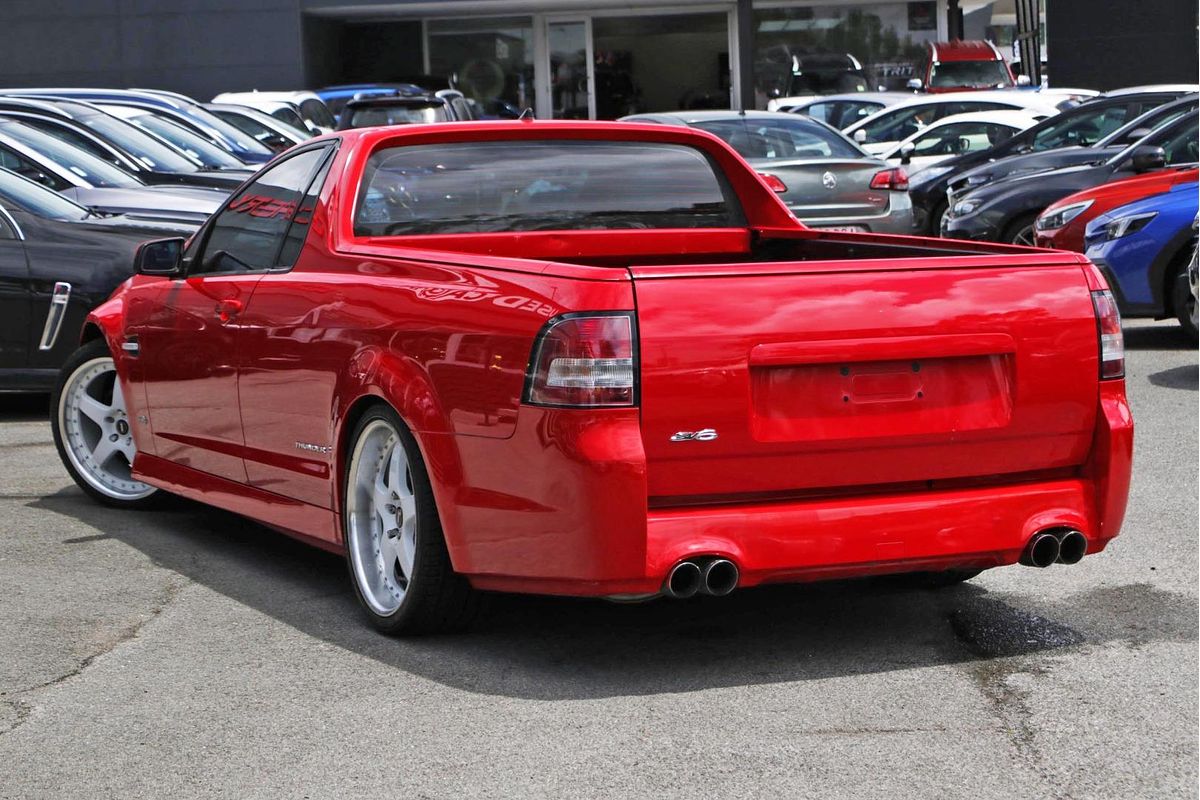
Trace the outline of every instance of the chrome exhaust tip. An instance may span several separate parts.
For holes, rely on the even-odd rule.
[[[689,561],[683,561],[676,565],[668,574],[665,585],[664,592],[670,597],[677,599],[685,599],[696,595],[702,585],[702,575],[700,567],[696,563]]]
[[[1087,554],[1088,544],[1086,536],[1080,531],[1072,529],[1059,533],[1059,551],[1057,563],[1069,565],[1077,564]]]
[[[1044,568],[1048,567],[1059,559],[1060,546],[1058,537],[1051,533],[1041,532],[1032,536],[1022,554],[1020,561],[1022,565]]]
[[[733,562],[727,559],[720,558],[707,563],[702,572],[702,591],[707,594],[715,596],[724,596],[730,594],[737,586],[739,579],[739,570]]]

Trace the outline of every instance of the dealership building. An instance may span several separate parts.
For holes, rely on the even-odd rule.
[[[1045,67],[1051,85],[1102,89],[1132,84],[1197,81],[1196,5],[1178,0],[789,0],[737,0],[684,3],[647,0],[414,0],[13,0],[0,33],[0,86],[104,86],[165,88],[205,99],[223,90],[311,88],[344,82],[446,81],[480,101],[534,109],[538,117],[610,118],[638,111],[710,107],[762,107],[770,96],[806,92],[806,80],[841,63],[851,65],[846,90],[901,88],[916,75],[928,42],[955,38],[992,40],[1008,59],[1026,61],[1021,70],[1036,74]]]

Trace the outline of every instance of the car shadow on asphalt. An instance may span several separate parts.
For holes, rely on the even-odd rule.
[[[438,682],[473,692],[533,699],[577,699],[684,692],[713,688],[857,675],[1050,652],[1085,642],[1171,640],[1196,641],[1196,600],[1143,585],[1099,587],[1055,605],[1027,609],[1024,598],[995,595],[972,583],[938,591],[904,589],[883,579],[746,589],[726,597],[620,605],[603,601],[492,594],[483,618],[465,633],[406,639],[388,639],[370,628],[353,598],[343,560],[232,514],[182,500],[161,511],[129,512],[99,507],[73,488],[31,502],[33,507],[81,520],[99,533],[74,540],[81,549],[106,536],[139,550],[159,565],[316,638]]]
[[[49,416],[49,396],[45,394],[34,394],[16,393],[10,394],[0,393],[0,421],[7,422],[48,420]]]
[[[1180,389],[1196,391],[1200,388],[1200,365],[1192,365],[1181,366],[1164,370],[1149,375],[1147,379],[1153,385],[1165,388]]]
[[[1127,350],[1181,350],[1196,349],[1196,343],[1189,340],[1178,323],[1173,321],[1164,321],[1160,324],[1154,325],[1125,326],[1123,330],[1124,343]]]

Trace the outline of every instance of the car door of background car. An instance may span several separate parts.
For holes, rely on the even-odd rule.
[[[246,482],[243,454],[245,445],[239,409],[237,378],[240,318],[260,278],[277,265],[287,230],[325,149],[302,151],[270,167],[235,194],[197,236],[185,259],[186,278],[152,283],[130,295],[126,318],[127,345],[136,344],[153,438],[153,450],[158,456],[201,471],[239,482]]]
[[[19,226],[7,210],[0,206],[0,371],[24,369],[27,365],[31,334],[30,330],[31,298],[30,276],[26,253]],[[0,384],[0,389],[15,388],[6,381]]]
[[[290,270],[300,256],[317,211],[318,199],[333,160],[331,148],[325,147],[326,158],[309,185],[288,230],[277,268],[263,277],[243,318],[243,339],[239,375],[239,395],[246,450],[246,474],[252,486],[318,506],[330,508],[332,493],[333,443],[328,440],[335,387],[331,376],[340,375],[346,349],[338,342],[337,333],[322,326],[322,316],[329,306],[336,309],[341,302],[336,292],[311,292],[298,285]]]

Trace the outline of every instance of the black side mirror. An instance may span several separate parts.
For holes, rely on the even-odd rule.
[[[912,157],[915,150],[915,144],[911,142],[907,142],[901,146],[899,153],[901,166],[902,165],[908,166],[911,162]]]
[[[1140,173],[1163,169],[1166,165],[1166,154],[1162,147],[1150,145],[1141,145],[1134,149],[1129,160],[1130,165],[1134,172]]]
[[[135,273],[144,275],[165,276],[176,276],[182,274],[182,256],[186,240],[182,238],[166,238],[143,243],[138,248],[135,258]]]

